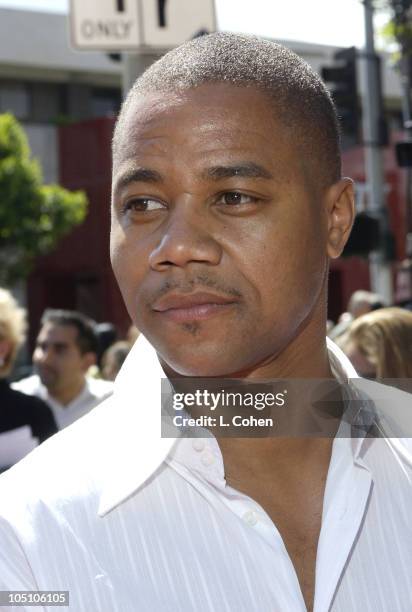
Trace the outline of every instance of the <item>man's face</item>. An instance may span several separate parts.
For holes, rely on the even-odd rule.
[[[298,145],[279,121],[266,96],[252,88],[239,88],[223,84],[208,84],[181,94],[161,94],[142,97],[129,114],[121,156],[114,167],[111,250],[113,268],[131,318],[156,349],[160,357],[173,371],[184,375],[211,376],[234,375],[274,358],[308,325],[319,324],[328,264],[326,249],[327,216],[319,200]]]
[[[89,365],[89,354],[82,354],[77,344],[78,331],[73,325],[60,325],[49,323],[42,327],[39,334],[36,343],[36,347],[33,356],[33,362],[42,382],[50,392],[69,388],[72,386],[77,387],[80,381],[83,379]]]

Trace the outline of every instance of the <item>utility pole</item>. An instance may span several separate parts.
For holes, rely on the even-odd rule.
[[[123,53],[123,66],[122,87],[123,99],[126,97],[128,92],[139,75],[143,73],[146,69],[160,57],[161,53],[157,54],[146,50],[145,52],[141,51],[140,53]],[[157,19],[159,28],[166,28],[168,24],[167,21],[167,0],[157,0]],[[143,20],[142,11],[142,2],[138,3],[140,24]],[[124,6],[124,0],[117,0],[117,2]]]
[[[366,178],[368,185],[368,212],[379,220],[382,246],[379,250],[372,252],[369,257],[371,287],[373,291],[379,293],[391,305],[393,298],[392,265],[386,261],[383,244],[388,232],[388,222],[384,188],[384,172],[381,139],[381,129],[382,121],[380,104],[381,96],[380,88],[379,59],[375,52],[374,41],[373,16],[373,0],[363,0],[364,8],[365,32],[365,51],[363,55],[363,72],[365,88],[363,111],[363,127],[366,171]]]
[[[159,56],[152,53],[123,53],[122,56],[123,67],[122,82],[122,89],[123,99],[126,97],[128,92],[139,75],[143,73],[149,66],[159,58]]]
[[[411,97],[411,73],[412,67],[411,44],[406,32],[410,22],[412,6],[412,0],[390,0],[389,3],[393,12],[393,19],[395,26],[399,32],[396,37],[400,46],[401,54],[399,65],[401,78],[402,98],[402,110],[405,141],[396,145],[397,151],[398,162],[400,166],[405,168],[406,188],[406,256],[412,259],[412,148],[412,120]]]

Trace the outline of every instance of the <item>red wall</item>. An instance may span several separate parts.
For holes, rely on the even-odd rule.
[[[46,307],[78,309],[98,321],[112,321],[124,335],[130,322],[111,269],[109,257],[111,161],[110,146],[114,121],[110,119],[97,119],[59,128],[59,154],[60,184],[72,190],[84,189],[89,197],[89,210],[85,222],[74,230],[61,241],[57,249],[50,255],[39,258],[28,283],[28,302],[30,315],[31,343],[36,335],[41,314]]]

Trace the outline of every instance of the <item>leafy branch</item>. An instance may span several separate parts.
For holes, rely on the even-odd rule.
[[[36,258],[53,250],[60,239],[76,225],[81,223],[86,216],[88,203],[85,193],[81,191],[71,192],[58,185],[43,185],[40,164],[32,158],[26,135],[18,122],[12,114],[0,114],[0,284],[9,285],[28,275]]]

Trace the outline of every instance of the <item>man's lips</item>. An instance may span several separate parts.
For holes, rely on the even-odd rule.
[[[36,368],[37,372],[40,376],[41,377],[54,376],[56,375],[56,371],[52,368],[50,366],[42,365],[37,365]]]
[[[206,319],[213,315],[222,313],[230,309],[236,303],[235,299],[208,292],[186,294],[170,293],[155,301],[152,307],[154,311],[176,322],[185,322]]]

